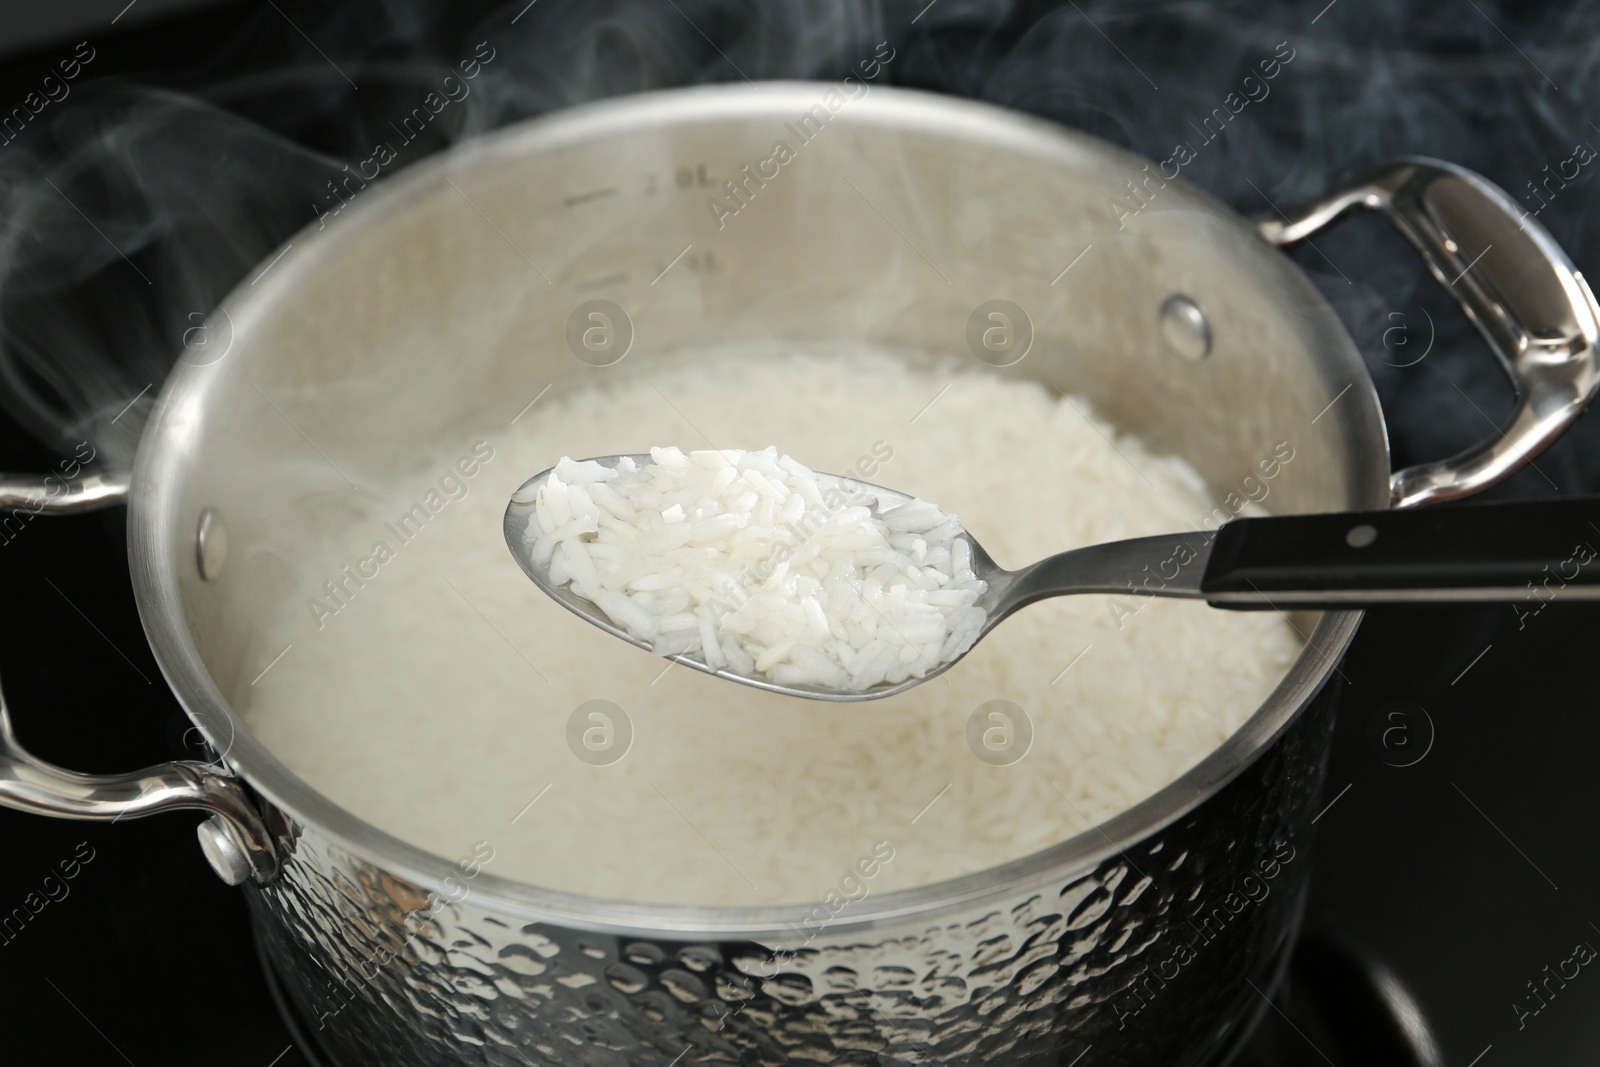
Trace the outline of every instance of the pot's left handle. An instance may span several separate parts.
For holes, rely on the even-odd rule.
[[[0,805],[28,812],[72,819],[114,821],[182,809],[196,809],[213,813],[198,829],[202,848],[217,873],[231,885],[250,879],[263,884],[274,875],[278,862],[272,838],[261,816],[238,780],[215,766],[193,761],[172,762],[124,774],[90,775],[69,771],[38,759],[24,749],[15,737],[4,696],[0,693]],[[0,475],[0,508],[26,508],[38,514],[73,514],[124,503],[129,483],[126,474],[82,474],[53,483],[66,487],[52,495],[43,489],[44,478]]]
[[[124,503],[129,489],[130,480],[128,474],[110,473],[81,473],[71,478],[54,475],[41,477],[0,474],[0,508],[27,509],[34,514],[72,514],[90,511]]]

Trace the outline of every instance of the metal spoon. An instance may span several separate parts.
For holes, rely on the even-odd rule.
[[[1046,597],[1091,593],[1118,595],[1126,611],[1149,597],[1203,599],[1215,607],[1240,610],[1341,609],[1423,602],[1521,602],[1531,612],[1553,598],[1600,599],[1600,498],[1558,498],[1549,500],[1429,508],[1236,519],[1216,529],[1173,533],[1100,544],[1063,552],[1017,570],[1004,570],[968,532],[975,575],[989,586],[976,605],[988,613],[979,641],[1016,610]],[[640,648],[652,647],[611,622],[593,603],[552,582],[546,567],[533,564],[524,535],[538,491],[552,472],[547,470],[527,480],[513,495],[504,517],[504,538],[521,569],[546,593],[583,619]],[[789,696],[832,701],[870,701],[902,692],[941,674],[965,656],[964,652],[912,679],[855,692],[781,683],[712,667],[684,653],[666,658],[719,677]],[[820,472],[822,485],[841,488],[879,515],[913,499],[912,495]],[[594,461],[613,468],[624,456],[606,456]],[[641,468],[651,462],[650,455],[633,455]]]

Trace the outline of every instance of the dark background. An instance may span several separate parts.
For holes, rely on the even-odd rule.
[[[1313,194],[1344,171],[1397,153],[1430,153],[1476,168],[1536,208],[1527,183],[1582,142],[1600,146],[1589,108],[1600,66],[1596,5],[1298,5],[1050,3],[570,3],[542,0],[512,25],[522,5],[138,3],[0,6],[0,107],[21,99],[81,39],[98,51],[70,97],[0,151],[0,355],[6,368],[0,470],[44,472],[91,439],[113,463],[126,457],[155,390],[122,412],[143,384],[160,381],[192,309],[206,309],[283,238],[311,220],[307,190],[355,155],[383,102],[489,38],[507,55],[490,90],[438,135],[438,143],[589,97],[695,80],[834,75],[848,66],[855,40],[895,40],[892,80],[1033,110],[1163,159],[1186,118],[1207,114],[1256,57],[1291,39],[1298,53],[1269,100],[1253,108],[1185,175],[1248,215]],[[1450,1067],[1591,1064],[1600,1058],[1600,975],[1592,964],[1521,1030],[1511,1003],[1583,941],[1600,948],[1600,806],[1594,787],[1600,732],[1592,673],[1600,610],[1557,603],[1520,627],[1510,608],[1373,611],[1343,668],[1348,679],[1317,843],[1307,942],[1246,1058],[1251,1065],[1392,1063],[1387,1024],[1370,1010],[1373,963],[1407,989]],[[185,814],[115,824],[67,823],[0,810],[0,914],[8,913],[86,842],[94,857],[0,954],[0,1055],[5,1063],[303,1065],[259,972],[240,895],[210,874]],[[121,771],[195,752],[142,636],[128,581],[121,509],[80,518],[35,520],[0,548],[0,675],[21,742],[41,757],[83,772]],[[1438,457],[1483,437],[1510,406],[1510,391],[1480,342],[1384,223],[1349,222],[1295,258],[1336,306],[1368,359],[1389,414],[1397,464]],[[1600,425],[1593,414],[1496,497],[1600,492]],[[1538,215],[1583,269],[1600,253],[1589,168]],[[85,192],[85,216],[128,252],[131,264],[110,262],[70,217],[39,213],[41,177],[52,175]],[[1374,742],[1395,709],[1409,715],[1411,751]],[[214,106],[198,118],[151,89],[207,93]],[[156,163],[190,182],[127,192]],[[142,158],[116,137],[148,115]],[[1435,350],[1409,367],[1424,338],[1419,322],[1437,324]],[[131,265],[151,276],[147,293],[129,288]],[[192,189],[211,191],[200,213]]]

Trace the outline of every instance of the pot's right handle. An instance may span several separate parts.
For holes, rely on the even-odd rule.
[[[1341,185],[1325,197],[1280,219],[1259,222],[1259,232],[1273,245],[1287,246],[1314,234],[1351,211],[1362,208],[1381,210],[1418,250],[1433,274],[1456,298],[1506,368],[1519,395],[1514,413],[1493,439],[1443,460],[1404,468],[1391,475],[1391,506],[1404,507],[1463,498],[1504,480],[1544,450],[1584,411],[1600,385],[1600,306],[1580,273],[1546,230],[1504,192],[1480,176],[1444,161],[1409,157],[1378,166]]]
[[[70,771],[38,759],[22,747],[13,731],[4,697],[0,692],[0,807],[72,819],[118,821],[172,810],[195,809],[213,813],[197,827],[202,848],[215,871],[231,885],[250,879],[262,884],[272,879],[278,863],[273,839],[257,809],[236,777],[221,766],[192,761],[171,762],[131,773],[90,775]],[[81,473],[75,476],[42,478],[0,474],[0,508],[27,508],[35,513],[74,514],[124,503],[130,485],[127,475]]]

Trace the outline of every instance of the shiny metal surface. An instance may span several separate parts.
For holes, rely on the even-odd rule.
[[[252,877],[254,872],[247,847],[221,816],[214,815],[197,825],[196,830],[202,852],[218,877],[225,883],[232,886],[241,885]]]
[[[187,761],[170,763],[130,773],[110,775],[84,775],[39,760],[23,749],[14,734],[4,696],[0,691],[0,804],[15,809],[66,818],[97,821],[135,818],[175,810],[211,811],[231,829],[246,876],[265,881],[276,869],[276,849],[256,807],[236,777],[224,766]],[[77,514],[125,503],[131,486],[129,474],[96,472],[65,476],[0,475],[0,508],[27,509],[36,513],[59,515]]]
[[[1308,646],[1272,695],[1239,731],[1176,782],[1089,832],[973,876],[873,896],[818,925],[812,906],[653,905],[601,900],[545,889],[423,851],[359,819],[301,781],[260,743],[242,720],[252,681],[282,648],[263,635],[308,595],[289,561],[310,556],[382,488],[412,474],[429,448],[525,413],[531,400],[610,375],[642,375],[674,348],[741,339],[863,340],[933,366],[939,353],[961,352],[969,316],[999,291],[1031,317],[1036,337],[1024,360],[984,372],[1031,378],[1086,399],[1117,426],[1189,458],[1221,500],[1261,472],[1275,442],[1295,458],[1272,480],[1272,508],[1282,512],[1386,507],[1391,497],[1382,415],[1357,351],[1317,292],[1244,222],[1178,180],[1163,184],[1159,210],[1107,211],[1126,181],[1144,180],[1146,162],[1089,137],[978,104],[883,88],[836,108],[823,106],[829,85],[703,87],[595,104],[494,133],[361,192],[325,230],[307,229],[277,252],[272,271],[224,301],[236,342],[223,360],[177,366],[144,433],[129,503],[130,564],[142,618],[167,682],[261,812],[279,863],[275,875],[246,886],[257,923],[294,998],[350,1062],[656,1065],[695,1047],[708,1062],[1197,1064],[1233,1040],[1294,934],[1306,874],[1310,814],[1322,782],[1333,691],[1326,686],[1360,618],[1348,611],[1301,619]],[[567,345],[569,319],[603,297],[630,320],[627,358],[589,360]],[[1178,292],[1205,308],[1212,353],[1198,364],[1176,356],[1160,339],[1160,303]],[[780,172],[709,211],[711,194],[768,156],[798,115],[827,115]],[[6,758],[35,784],[0,801],[73,810],[73,778],[40,774],[14,745]],[[229,517],[229,564],[217,581],[200,576],[194,534],[206,507]],[[1210,917],[1216,935],[1188,948],[1186,931]],[[1095,263],[1051,285],[1080,253]]]
[[[242,784],[224,767],[190,761],[170,763],[131,773],[108,775],[88,775],[69,771],[38,760],[21,747],[14,734],[4,699],[0,694],[0,804],[19,810],[71,819],[107,822],[177,810],[211,811],[233,829],[250,874],[260,882],[269,879],[276,870],[277,849],[253,801],[248,798]]]
[[[0,474],[0,509],[26,509],[35,513],[70,514],[86,512],[125,503],[129,492],[130,478],[126,472],[114,473],[82,473],[70,478],[57,475],[39,476]]]
[[[220,516],[214,509],[206,509],[200,513],[196,535],[196,554],[198,570],[203,579],[209,581],[219,578],[226,561],[228,544],[227,529]]]
[[[1200,308],[1186,296],[1175,294],[1163,303],[1160,311],[1162,336],[1172,350],[1187,360],[1198,361],[1210,354],[1211,340],[1209,324]]]
[[[1585,410],[1600,385],[1600,307],[1584,278],[1542,226],[1505,193],[1474,173],[1434,159],[1400,159],[1366,172],[1317,201],[1259,226],[1265,239],[1287,246],[1312,235],[1359,207],[1382,211],[1418,250],[1435,278],[1453,294],[1510,375],[1519,396],[1508,423],[1482,444],[1449,458],[1396,471],[1390,482],[1396,507],[1458,499],[1499,483],[1545,449]]]

